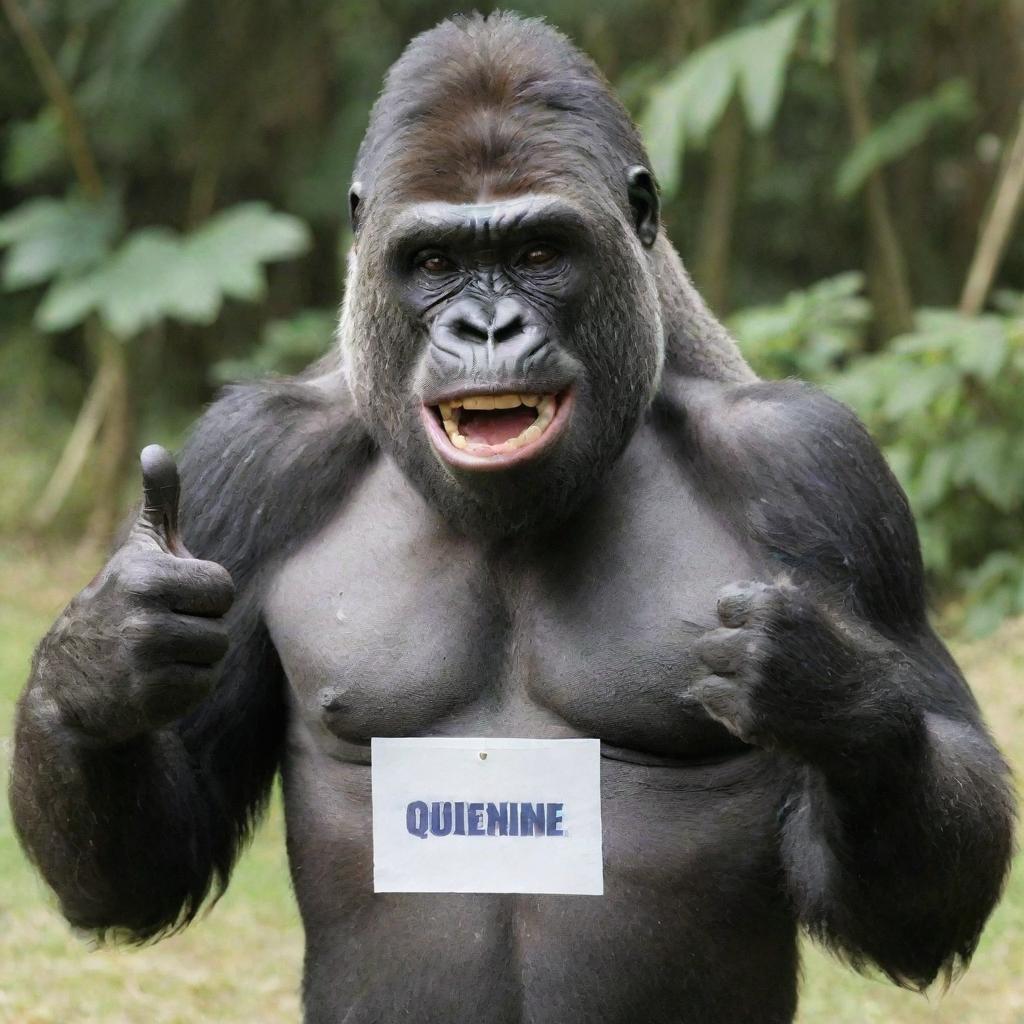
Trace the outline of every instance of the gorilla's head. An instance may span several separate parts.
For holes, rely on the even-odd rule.
[[[415,39],[389,73],[361,149],[350,199],[355,235],[342,327],[349,377],[359,410],[381,445],[444,516],[462,530],[499,536],[542,526],[564,517],[620,454],[653,396],[664,356],[658,297],[648,252],[659,231],[658,196],[643,147],[631,120],[593,63],[545,23],[502,15],[451,20]]]

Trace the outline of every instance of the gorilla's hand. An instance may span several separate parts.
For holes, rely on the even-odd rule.
[[[65,724],[100,742],[119,742],[163,726],[191,710],[210,693],[217,681],[220,662],[228,648],[228,635],[223,619],[233,600],[233,583],[227,570],[217,563],[193,558],[179,539],[177,524],[179,477],[173,457],[164,449],[153,444],[141,452],[145,501],[126,540],[92,582],[72,602],[39,649],[34,676],[37,684],[54,700]]]
[[[790,582],[769,583],[747,582],[730,584],[721,591],[716,609],[722,627],[706,632],[697,642],[697,654],[709,673],[695,685],[694,694],[708,713],[746,743],[788,751],[828,771],[846,773],[864,770],[863,758],[888,735],[911,735],[918,715],[899,679],[907,660],[891,645],[864,628],[838,618]]]

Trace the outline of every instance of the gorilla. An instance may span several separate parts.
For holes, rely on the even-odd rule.
[[[389,72],[360,151],[349,199],[354,235],[337,352],[300,376],[232,387],[201,418],[177,466],[162,448],[143,451],[145,501],[114,555],[41,640],[18,712],[11,796],[19,836],[73,925],[113,940],[146,941],[182,927],[223,890],[281,772],[292,878],[306,933],[303,999],[307,1024],[335,1022],[791,1022],[796,1008],[800,928],[860,968],[877,967],[896,983],[920,989],[966,965],[1000,891],[1012,849],[1013,805],[1007,771],[959,670],[928,624],[918,540],[906,498],[864,428],[847,408],[804,383],[760,381],[698,297],[660,224],[658,191],[636,128],[594,64],[545,23],[504,14],[453,19],[416,38]],[[595,737],[600,739],[605,895],[373,893],[369,762],[371,736]]]

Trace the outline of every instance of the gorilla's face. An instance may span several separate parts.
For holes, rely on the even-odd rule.
[[[661,365],[662,335],[655,287],[636,231],[610,203],[602,209],[548,193],[466,204],[432,201],[394,208],[363,224],[346,307],[345,331],[354,396],[380,444],[395,457],[405,473],[449,521],[464,531],[501,536],[561,520],[618,457],[651,399]]]

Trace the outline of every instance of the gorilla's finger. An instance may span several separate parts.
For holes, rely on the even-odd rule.
[[[180,482],[178,470],[174,457],[163,446],[152,444],[143,449],[140,455],[143,479],[144,500],[140,515],[165,543],[171,553],[178,554],[184,551],[178,532],[178,512],[180,496]]]
[[[159,557],[124,571],[124,586],[133,596],[160,604],[170,610],[182,614],[215,617],[225,615],[233,603],[234,585],[229,572],[220,564],[205,560],[167,556]]]
[[[721,724],[730,732],[745,742],[755,742],[754,715],[748,688],[732,679],[713,675],[703,679],[693,687],[693,695],[701,704],[709,716]]]
[[[223,658],[229,647],[228,632],[222,624],[203,617],[177,614],[136,615],[125,625],[124,636],[134,661],[145,667],[169,663],[188,665],[211,665]]]
[[[764,604],[767,592],[770,588],[766,584],[754,581],[746,581],[729,584],[722,588],[719,594],[717,605],[717,614],[723,626],[736,627],[747,625]]]
[[[694,652],[713,674],[734,675],[741,671],[749,659],[751,638],[745,629],[719,628],[705,633],[695,641]]]

